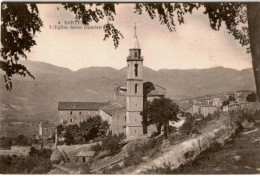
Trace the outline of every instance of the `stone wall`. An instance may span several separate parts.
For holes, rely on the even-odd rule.
[[[226,140],[227,140],[235,133],[236,129],[236,127],[231,127],[230,125],[226,124],[218,128],[204,133],[181,143],[179,144],[173,145],[170,150],[159,157],[151,161],[144,163],[139,166],[133,171],[132,170],[131,174],[141,174],[145,172],[150,169],[152,169],[156,167],[160,167],[164,168],[165,164],[170,164],[172,169],[175,169],[189,161],[195,159],[196,155],[197,156],[203,151],[210,147],[212,143],[215,143],[224,144]],[[186,157],[187,153],[192,153],[188,158]]]
[[[78,124],[79,126],[79,123],[85,121],[90,117],[94,116],[99,115],[99,110],[61,110],[63,111],[59,111],[59,117],[61,124],[67,125],[71,125]]]

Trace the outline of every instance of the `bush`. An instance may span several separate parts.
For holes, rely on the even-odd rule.
[[[97,143],[98,144],[94,145],[91,147],[92,151],[95,151],[95,156],[100,152],[102,151],[102,147],[101,144]]]
[[[43,174],[47,173],[51,170],[52,166],[50,160],[51,150],[47,149],[42,150],[42,151],[32,148],[30,152],[29,151],[29,156],[15,156],[17,155],[10,156],[5,156],[7,155],[0,156],[0,173],[3,174]]]
[[[160,134],[156,131],[157,132],[153,132],[151,135],[151,138],[156,137]]]
[[[122,140],[125,139],[125,135],[123,134],[113,134],[115,135],[110,135],[104,138],[102,142],[102,150],[107,150],[112,154],[114,154],[120,151],[122,147]]]
[[[128,149],[128,158],[127,156],[124,160],[124,163],[126,167],[134,165],[138,165],[139,164],[143,161],[142,158],[142,157],[149,156],[147,157],[152,157],[157,153],[159,152],[159,148],[162,143],[162,140],[153,138],[148,141],[144,143],[140,144],[136,144],[132,149]]]
[[[239,129],[243,129],[243,124],[245,121],[248,122],[252,122],[254,123],[256,118],[259,117],[259,113],[260,113],[259,111],[255,111],[248,109],[238,109],[240,110],[236,110],[229,112],[229,117],[231,118],[232,122],[233,122],[237,125]]]
[[[83,174],[90,174],[91,168],[91,167],[90,163],[84,163],[80,168],[80,173]]]

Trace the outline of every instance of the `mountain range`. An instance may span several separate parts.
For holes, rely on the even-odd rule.
[[[41,62],[31,61],[27,60],[22,62],[35,77],[35,80],[28,77],[23,77],[17,76],[13,77],[13,88],[11,92],[6,91],[3,76],[3,72],[0,73],[0,85],[1,89],[0,96],[0,101],[1,107],[0,114],[0,118],[12,120],[32,120],[36,121],[43,120],[54,120],[58,119],[58,113],[57,109],[58,101],[107,101],[113,99],[113,90],[116,85],[120,85],[126,83],[126,67],[119,70],[109,67],[95,67],[83,68],[77,71],[72,71],[68,69]],[[167,96],[176,100],[205,95],[244,89],[255,90],[255,85],[254,81],[253,70],[249,68],[240,71],[233,69],[221,67],[217,67],[206,69],[189,69],[185,70],[175,69],[161,69],[156,71],[144,66],[143,71],[144,81],[150,81],[163,87],[166,88]]]

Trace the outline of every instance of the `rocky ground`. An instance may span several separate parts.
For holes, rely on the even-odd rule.
[[[207,152],[200,155],[196,160],[196,161],[189,165],[184,166],[175,173],[178,174],[259,174],[260,172],[260,117],[255,126],[249,129],[244,130],[236,136],[233,140],[221,147],[217,149],[213,152]]]

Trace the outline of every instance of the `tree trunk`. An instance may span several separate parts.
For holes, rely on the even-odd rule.
[[[168,137],[168,131],[169,121],[166,123],[164,123],[164,138],[167,139]]]
[[[247,11],[248,23],[249,35],[251,51],[252,58],[252,62],[255,79],[256,87],[257,91],[258,99],[260,99],[260,3],[258,2],[250,2],[252,3],[247,3]]]
[[[161,133],[161,129],[162,125],[160,124],[156,124],[158,135],[162,134]]]

